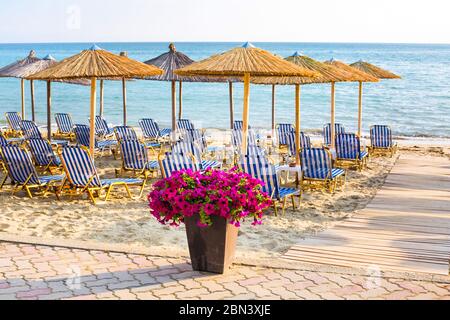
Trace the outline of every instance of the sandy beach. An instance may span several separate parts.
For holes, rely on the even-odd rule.
[[[166,256],[176,257],[188,255],[186,239],[184,228],[175,229],[159,225],[157,221],[151,217],[146,199],[132,200],[126,198],[122,190],[117,190],[111,201],[106,203],[101,201],[95,206],[85,198],[63,198],[61,202],[51,195],[45,198],[39,197],[29,199],[22,193],[12,196],[9,191],[10,186],[6,186],[0,194],[0,232],[8,235],[31,236],[43,239],[60,239],[124,245],[138,250],[143,248],[157,252],[164,252]],[[334,195],[317,191],[305,191],[302,202],[301,209],[294,212],[290,207],[284,216],[275,217],[272,210],[267,210],[263,226],[253,227],[249,223],[244,225],[240,232],[237,255],[244,259],[256,258],[261,259],[275,257],[285,252],[303,238],[331,227],[347,218],[357,215],[359,210],[364,209],[384,183],[387,176],[395,164],[396,160],[403,155],[425,155],[429,157],[449,157],[449,147],[416,146],[413,142],[406,143],[402,141],[400,151],[395,158],[377,157],[370,160],[368,169],[361,172],[350,170],[345,188]],[[98,158],[96,164],[102,177],[114,177],[115,168],[120,168],[120,160],[115,160],[111,157]],[[148,186],[146,193],[151,190]]]

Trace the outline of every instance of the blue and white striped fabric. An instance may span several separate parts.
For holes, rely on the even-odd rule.
[[[249,145],[247,149],[247,154],[245,155],[252,156],[256,156],[265,157],[266,155],[266,154],[265,150],[264,150],[258,146],[253,145]]]
[[[179,119],[177,122],[177,128],[181,130],[194,130],[195,128],[193,124],[190,120],[186,119]]]
[[[114,134],[114,132],[108,125],[107,121],[101,116],[96,116],[95,119],[95,127],[96,135],[103,137],[110,136]]]
[[[123,140],[120,144],[122,154],[123,164],[124,168],[128,170],[157,170],[159,167],[158,161],[149,161],[148,156],[148,152],[145,145],[135,140]]]
[[[294,188],[284,188],[280,187],[279,180],[276,167],[270,163],[265,157],[253,156],[245,156],[241,158],[240,166],[243,171],[253,177],[262,181],[264,185],[262,186],[262,190],[268,194],[274,199],[281,200],[287,196],[298,195],[300,194],[300,191]]]
[[[56,123],[59,131],[59,133],[66,134],[72,134],[73,132],[74,125],[71,117],[70,114],[64,113],[56,113],[55,116]]]
[[[339,134],[336,138],[336,146],[337,158],[345,160],[361,160],[365,158],[368,154],[367,152],[361,152],[361,146],[359,137],[355,134]]]
[[[20,123],[22,120],[21,116],[16,112],[7,112],[5,115],[6,119],[11,130],[16,131],[21,131],[21,128]]]
[[[289,142],[288,137],[293,131],[295,136],[295,129],[293,125],[289,124],[279,124],[277,127],[277,129],[278,141],[280,145],[288,145]]]
[[[161,137],[160,132],[159,125],[152,119],[141,119],[139,122],[140,127],[143,133],[145,139],[149,139],[156,140],[160,138]]]
[[[240,150],[238,149],[241,148],[243,139],[243,132],[240,130],[233,130],[232,135],[232,143],[236,150]],[[248,134],[248,141],[247,145],[249,146],[254,145],[252,146],[257,145],[257,140],[256,135],[254,131],[249,129]]]
[[[219,168],[223,165],[219,162],[211,160],[202,160],[202,154],[201,150],[197,144],[192,142],[186,141],[181,141],[176,143],[173,147],[173,153],[183,154],[184,156],[188,156],[192,155],[195,159],[201,170],[206,170],[212,168]]]
[[[165,157],[162,161],[162,169],[164,177],[168,178],[171,177],[174,172],[177,172],[182,170],[186,170],[190,169],[194,171],[200,171],[200,168],[198,164],[194,162],[192,158],[182,153],[175,153],[166,153]]]
[[[36,170],[27,151],[21,147],[14,145],[2,146],[2,150],[4,157],[4,161],[8,168],[8,173],[12,181],[19,184],[24,185],[26,183],[29,185],[41,185],[46,184],[51,182],[55,182],[62,181],[65,177],[61,175],[55,176],[47,176],[41,177],[38,175]]]
[[[79,124],[75,125],[74,130],[76,137],[77,144],[80,146],[84,146],[89,148],[90,144],[90,128],[86,125],[82,125]],[[117,145],[117,141],[113,140],[97,141],[99,140],[95,139],[95,149],[106,150],[104,149],[110,148]]]
[[[346,172],[342,169],[333,169],[332,164],[332,159],[330,154],[325,149],[321,148],[306,148],[301,151],[301,160],[303,175],[304,178],[309,179],[314,179],[323,180],[327,179],[331,180],[344,174]]]
[[[56,166],[60,166],[61,162],[59,158],[54,153],[51,145],[48,140],[40,139],[29,139],[28,142],[29,147],[34,159],[37,166],[43,166],[45,167],[51,165]]]
[[[394,145],[391,128],[389,126],[381,125],[376,125],[372,127],[371,127],[370,131],[371,143],[372,147],[377,148],[390,148],[394,146]]]
[[[184,130],[183,133],[183,139],[188,142],[194,143],[199,146],[200,150],[202,153],[206,152],[206,151],[208,147],[207,143],[206,138],[203,131],[198,129],[194,129],[190,130]]]
[[[287,140],[286,140],[288,147],[290,157],[291,156],[296,156],[297,154],[296,141],[295,131],[291,132],[286,135]],[[311,147],[311,138],[307,135],[301,131],[300,135],[300,139],[301,145],[300,149],[312,148]]]
[[[8,140],[5,138],[2,132],[0,132],[0,147],[3,146],[5,146],[9,144]]]
[[[27,120],[22,120],[20,123],[21,130],[23,135],[26,139],[43,139],[40,131],[38,127],[35,122]]]
[[[128,126],[118,126],[114,128],[115,133],[117,141],[137,141],[138,139],[137,133],[136,133],[134,129]]]
[[[324,137],[324,141],[325,145],[330,145],[332,144],[331,131],[331,124],[328,124],[324,126],[324,132],[323,130]],[[341,134],[344,134],[345,132],[345,128],[342,124],[336,123],[335,126],[335,135],[336,137]]]
[[[94,188],[103,188],[108,187],[116,183],[125,183],[131,185],[142,184],[142,179],[100,179],[100,178],[88,150],[81,147],[73,146],[64,146],[62,149],[61,156],[69,181],[75,188],[83,188],[87,187]]]

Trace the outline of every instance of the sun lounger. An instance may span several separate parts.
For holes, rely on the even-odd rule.
[[[324,126],[323,134],[324,136],[324,145],[326,146],[330,146],[332,141],[331,132],[331,124],[328,124]],[[335,137],[336,137],[340,134],[344,134],[345,132],[345,128],[342,124],[336,123],[335,126]]]
[[[134,140],[121,140],[120,143],[120,148],[122,156],[122,172],[132,172],[138,177],[144,177],[146,180],[152,174],[159,170],[159,164],[157,160],[153,161],[149,160],[148,152],[149,152],[144,143]]]
[[[84,146],[88,148],[90,147],[90,128],[86,125],[75,125],[74,129],[76,140],[78,146]],[[104,152],[108,151],[112,152],[115,157],[117,149],[118,143],[116,140],[105,140],[99,141],[96,136],[95,143],[95,148],[94,146],[96,152],[103,156]]]
[[[189,155],[181,153],[177,153],[171,152],[173,153],[166,153],[164,158],[161,156],[159,157],[160,167],[164,178],[168,178],[172,176],[173,173],[183,170],[187,170],[200,171],[200,167],[193,157]]]
[[[242,157],[240,161],[240,168],[246,173],[257,179],[261,180],[264,184],[261,188],[272,197],[274,204],[275,214],[278,215],[278,209],[277,204],[282,203],[283,215],[287,205],[287,201],[290,197],[292,200],[293,209],[296,210],[295,197],[301,197],[301,190],[294,188],[280,187],[280,178],[278,174],[276,166],[269,163],[268,159],[264,157],[254,156],[247,156]]]
[[[52,169],[59,168],[61,167],[61,162],[59,158],[53,151],[51,143],[47,140],[43,139],[28,139],[27,142],[28,147],[31,152],[34,162],[35,166],[43,168],[43,172],[49,171],[53,174]]]
[[[338,166],[345,166],[349,164],[351,166],[356,166],[358,170],[362,170],[367,164],[369,155],[367,151],[362,150],[361,146],[360,139],[356,134],[339,134],[336,138],[336,146],[337,162]]]
[[[391,128],[389,126],[381,125],[376,125],[371,127],[370,132],[371,143],[371,147],[369,148],[370,154],[383,153],[389,153],[393,158],[398,149],[398,145],[393,141],[392,132]]]
[[[140,187],[140,196],[142,196],[146,183],[145,179],[126,178],[106,179],[100,178],[89,151],[86,147],[72,146],[64,146],[58,149],[59,155],[62,161],[64,169],[66,173],[66,180],[64,185],[61,189],[62,194],[77,195],[87,194],[92,202],[96,205],[96,199],[100,197],[100,193],[106,189],[105,201],[109,200],[111,193],[115,187],[124,187],[130,199],[132,196],[129,187],[132,186]]]
[[[319,185],[332,193],[334,193],[339,185],[342,186],[345,184],[346,176],[346,170],[338,168],[333,168],[332,161],[332,156],[329,150],[322,148],[306,148],[301,150],[301,159],[303,182],[312,186]]]
[[[16,145],[9,145],[1,147],[1,148],[2,157],[6,166],[10,178],[14,186],[12,194],[14,194],[20,191],[25,190],[30,199],[33,197],[32,193],[32,189],[43,190],[43,195],[47,195],[51,188],[58,198],[57,185],[62,183],[64,179],[64,175],[59,175],[39,176],[28,153],[24,148]]]

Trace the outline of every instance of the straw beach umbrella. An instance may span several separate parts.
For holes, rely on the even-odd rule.
[[[176,83],[179,82],[179,108],[178,117],[182,119],[183,111],[183,103],[182,94],[183,82],[201,82],[210,83],[217,82],[221,83],[225,82],[229,82],[230,89],[230,116],[231,126],[233,123],[233,112],[234,114],[233,105],[232,82],[225,79],[198,76],[188,77],[175,74],[174,71],[190,65],[195,62],[185,54],[176,50],[175,44],[170,43],[169,47],[169,51],[157,57],[144,62],[145,64],[149,64],[161,68],[165,72],[163,75],[146,78],[146,80],[163,81],[171,82],[172,98],[172,129],[176,131]]]
[[[45,70],[57,64],[59,62],[55,58],[50,55],[48,55],[42,59],[35,62],[27,66],[28,72],[24,74],[26,78],[27,77],[38,72]],[[51,81],[46,81],[47,83],[47,135],[48,139],[51,139]],[[89,86],[89,81],[85,79],[75,80],[69,80],[57,79],[53,82],[60,82],[80,85]],[[35,116],[35,112],[34,103],[32,104],[32,120],[36,122]],[[32,101],[34,101],[34,94],[32,90]]]
[[[316,73],[279,58],[267,51],[255,47],[247,42],[245,45],[211,57],[176,71],[176,74],[184,76],[207,76],[232,77],[242,77],[244,81],[243,134],[243,140],[242,147],[244,152],[246,152],[247,144],[249,117],[249,101],[251,77],[272,77],[293,76],[316,77]],[[298,133],[298,141],[300,137]]]
[[[298,52],[296,52],[291,56],[287,57],[286,60],[306,69],[316,72],[318,74],[315,78],[301,77],[276,77],[258,78],[252,79],[252,83],[261,84],[272,85],[272,130],[275,130],[275,85],[302,85],[309,84],[328,83],[348,81],[353,81],[353,75],[345,71],[323,63],[313,59]]]
[[[350,65],[352,67],[366,73],[379,79],[401,79],[401,77],[389,71],[364,61],[361,60],[357,62]],[[362,134],[362,123],[363,97],[362,99],[363,91],[363,84],[360,80],[359,85],[359,120],[358,133],[360,137]]]
[[[90,125],[90,151],[94,155],[95,135],[96,94],[97,90],[96,85],[97,79],[124,78],[144,78],[149,76],[160,75],[164,72],[161,69],[136,61],[124,56],[120,56],[104,50],[95,45],[93,47],[78,54],[62,61],[56,65],[29,77],[30,79],[39,80],[68,79],[91,79]]]
[[[334,60],[336,59],[332,59],[323,63],[333,66],[341,70],[351,73],[353,76],[353,82],[358,82],[362,85],[362,82],[378,82],[379,79],[371,75],[361,71],[346,64],[340,61]],[[335,87],[335,83],[332,83],[331,96],[331,132],[332,132],[331,136],[332,140],[331,140],[333,149],[335,146]],[[362,108],[360,108],[359,113],[359,123],[357,127],[362,128]],[[360,89],[360,95],[362,95],[362,91]],[[361,132],[359,132],[359,136],[361,136]]]
[[[28,66],[40,60],[40,59],[36,57],[36,53],[33,49],[26,58],[22,59],[0,69],[0,77],[12,77],[21,79],[21,110],[22,118],[25,119],[25,77],[30,74]],[[34,108],[34,85],[33,81],[30,81],[32,110]]]

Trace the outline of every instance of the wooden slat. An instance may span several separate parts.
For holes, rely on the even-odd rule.
[[[351,218],[331,229],[308,238],[292,248],[284,255],[282,259],[297,261],[348,267],[364,267],[376,265],[382,269],[411,272],[420,272],[445,275],[449,275],[450,243],[450,167],[447,158],[402,157],[387,179],[386,183],[373,200],[366,208]]]

